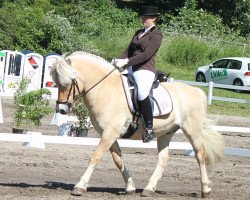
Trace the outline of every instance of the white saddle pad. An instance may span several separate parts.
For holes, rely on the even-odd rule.
[[[158,116],[165,115],[171,112],[172,110],[172,100],[167,90],[160,84],[159,85],[157,88],[153,89],[153,95],[154,105],[153,116]],[[127,81],[127,77],[121,74],[124,89],[129,107],[132,113],[133,112],[134,114],[135,110],[133,106],[133,103],[131,99],[131,90],[135,89],[132,86],[130,89]]]

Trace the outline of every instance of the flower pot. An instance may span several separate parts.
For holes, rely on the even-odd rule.
[[[17,128],[12,128],[12,133],[22,134],[23,133],[23,129]]]
[[[76,132],[76,136],[79,137],[87,137],[88,133],[88,129],[77,129]]]

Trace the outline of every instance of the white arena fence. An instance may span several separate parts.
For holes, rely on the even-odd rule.
[[[171,81],[182,82],[190,85],[199,86],[203,86],[208,87],[208,95],[207,97],[208,101],[208,105],[210,105],[212,104],[212,100],[225,101],[229,102],[242,103],[250,104],[250,99],[245,99],[229,98],[223,97],[213,96],[213,88],[217,87],[218,88],[230,89],[234,89],[246,91],[250,91],[250,88],[245,86],[237,86],[221,84],[215,84],[214,82],[210,81],[209,83],[197,82],[188,81],[182,80],[177,80],[171,79]]]
[[[45,143],[76,145],[80,145],[95,146],[99,144],[100,138],[73,137],[63,136],[55,136],[43,135],[39,132],[27,132],[27,134],[0,133],[0,141],[15,142],[23,142],[23,146],[39,148],[45,149]],[[121,147],[136,148],[157,148],[157,142],[153,141],[149,143],[144,143],[140,140],[118,139],[118,142]],[[191,144],[188,142],[170,142],[169,149],[182,150],[186,150],[186,154],[193,156],[194,154]],[[230,147],[226,147],[225,152],[226,155],[246,157],[250,157],[250,150],[248,149],[234,148]],[[215,129],[219,131],[225,132],[236,133],[234,132],[241,133],[250,133],[250,127],[236,127],[216,126]],[[180,134],[183,132],[179,131],[176,133]]]

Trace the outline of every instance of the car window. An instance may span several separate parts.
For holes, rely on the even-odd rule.
[[[248,71],[250,71],[250,63],[248,63]]]
[[[228,62],[230,61],[226,60],[220,60],[213,63],[213,68],[227,68]]]
[[[240,61],[234,60],[232,60],[229,62],[228,69],[232,69],[239,70],[241,69],[242,62]]]

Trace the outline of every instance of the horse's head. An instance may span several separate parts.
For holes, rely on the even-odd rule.
[[[56,84],[58,88],[58,98],[56,102],[56,112],[62,114],[67,114],[69,113],[75,98],[77,96],[81,93],[80,92],[78,84],[76,80],[77,76],[77,74],[70,64],[70,61],[62,58],[61,59],[57,59],[55,63],[53,64],[51,69],[50,72],[50,76],[51,74],[53,80]]]
[[[51,77],[58,87],[58,96],[56,108],[56,112],[63,114],[68,114],[76,97],[79,95],[86,95],[95,88],[103,81],[113,72],[117,69],[104,59],[96,55],[84,52],[74,52],[65,56],[57,60],[52,66],[50,72]]]

